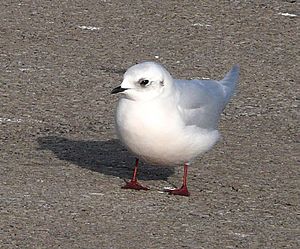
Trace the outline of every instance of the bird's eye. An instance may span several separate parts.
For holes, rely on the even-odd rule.
[[[149,80],[142,80],[139,82],[141,86],[146,86],[149,82]]]

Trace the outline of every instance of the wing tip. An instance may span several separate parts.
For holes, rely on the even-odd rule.
[[[239,73],[240,69],[240,65],[238,64],[234,64],[236,65],[233,65],[230,71],[231,72]]]
[[[224,82],[231,81],[236,82],[238,79],[239,78],[240,66],[239,64],[234,64],[236,65],[233,65],[229,72],[226,74],[223,80]]]

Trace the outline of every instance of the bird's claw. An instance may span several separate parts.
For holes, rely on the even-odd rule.
[[[171,195],[177,195],[186,196],[190,196],[190,194],[187,188],[187,186],[182,186],[181,188],[173,189],[164,189],[164,192],[168,192]]]
[[[142,190],[149,190],[149,188],[147,187],[142,186],[138,181],[133,181],[135,180],[128,181],[124,180],[126,184],[121,188],[123,189],[127,189]]]

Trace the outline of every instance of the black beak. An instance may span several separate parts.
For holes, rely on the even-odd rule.
[[[120,86],[119,86],[115,88],[111,91],[111,94],[114,94],[125,91],[126,89],[127,91],[127,88],[123,88]]]

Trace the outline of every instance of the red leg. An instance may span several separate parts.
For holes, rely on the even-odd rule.
[[[140,159],[136,158],[135,166],[133,174],[131,181],[126,181],[125,179],[126,184],[121,188],[126,189],[144,190],[149,190],[149,188],[142,186],[137,180],[137,173],[139,160]]]
[[[186,196],[190,196],[190,194],[187,188],[187,175],[188,165],[190,164],[186,163],[184,165],[184,172],[183,179],[183,183],[181,188],[173,189],[167,189],[164,191],[170,193],[168,194],[177,195]]]

